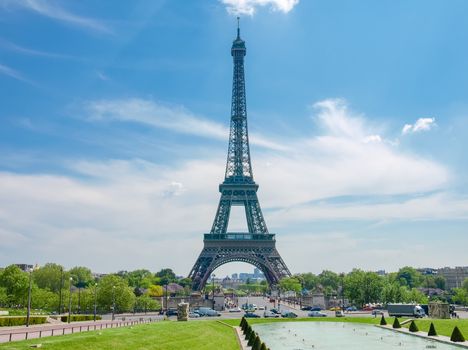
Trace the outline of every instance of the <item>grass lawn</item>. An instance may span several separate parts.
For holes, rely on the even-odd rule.
[[[468,319],[458,319],[460,320],[452,319],[424,319],[420,320],[416,320],[415,322],[420,331],[428,332],[431,322],[433,322],[437,333],[440,335],[444,335],[450,337],[455,326],[459,326],[458,327],[466,339],[468,339]],[[393,318],[387,319],[387,323],[393,322]],[[409,323],[403,326],[409,329]]]
[[[98,331],[94,331],[62,336],[49,337],[38,339],[0,344],[0,350],[7,350],[27,349],[30,345],[41,343],[43,349],[65,350],[69,349],[78,350],[92,349],[103,350],[132,350],[161,349],[180,350],[185,349],[222,350],[238,350],[239,348],[234,330],[231,328],[216,321],[206,321],[178,322],[171,321],[148,324]]]

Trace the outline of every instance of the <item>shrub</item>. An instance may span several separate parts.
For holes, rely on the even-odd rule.
[[[260,349],[261,345],[261,341],[258,335],[256,335],[252,348],[252,350],[262,350]]]
[[[428,332],[428,336],[437,336],[437,333],[434,325],[431,321],[430,327]]]
[[[384,326],[387,325],[387,322],[383,314],[382,315],[380,322],[380,325]]]
[[[454,342],[464,342],[465,340],[464,336],[463,335],[459,329],[458,326],[455,326],[451,335],[450,340]]]
[[[0,317],[0,327],[5,326],[17,326],[26,325],[26,316],[17,316],[9,317],[11,316],[7,317]],[[29,322],[31,325],[36,324],[43,324],[45,323],[47,318],[42,316],[31,316],[30,318],[30,322]]]
[[[243,329],[245,325],[245,317],[242,317],[241,321],[240,322],[240,327]]]
[[[248,325],[245,333],[245,339],[247,340],[249,339],[251,334],[253,331],[250,325]]]
[[[86,321],[94,320],[94,315],[71,315],[71,322]],[[66,316],[61,316],[60,318],[62,322],[68,322],[68,315]],[[96,319],[99,320],[103,319],[100,317],[102,316],[97,315],[96,314]]]
[[[249,346],[253,346],[255,340],[257,335],[256,334],[256,333],[252,331],[250,334],[249,338],[248,343],[247,345]]]
[[[401,328],[401,326],[399,322],[397,317],[395,317],[393,324],[392,328],[393,327],[395,329]]]
[[[262,343],[261,348],[260,346],[260,350],[267,350],[267,347],[265,343]]]
[[[419,330],[414,320],[412,321],[411,322],[411,323],[409,327],[409,331],[412,332],[418,332]]]

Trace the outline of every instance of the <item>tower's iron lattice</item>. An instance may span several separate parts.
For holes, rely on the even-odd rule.
[[[257,196],[258,185],[254,182],[251,162],[248,136],[244,65],[244,58],[246,54],[245,42],[240,38],[240,31],[238,26],[237,37],[233,42],[231,53],[234,62],[232,96],[229,142],[224,182],[219,187],[221,197],[214,221],[210,233],[204,235],[204,247],[189,275],[193,282],[192,286],[194,290],[201,290],[214,270],[225,263],[234,262],[246,262],[258,267],[264,274],[270,285],[276,285],[282,277],[291,275],[289,271],[275,247],[275,235],[269,233],[263,216]],[[244,206],[247,220],[248,233],[227,232],[231,208],[233,205]]]

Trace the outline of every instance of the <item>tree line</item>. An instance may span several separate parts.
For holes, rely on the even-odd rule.
[[[279,285],[281,291],[291,291],[299,293],[306,291],[320,291],[329,297],[344,297],[357,307],[372,303],[380,303],[385,304],[403,302],[412,302],[424,304],[436,300],[464,305],[468,304],[468,278],[464,282],[462,288],[456,288],[450,291],[446,290],[446,282],[443,276],[423,274],[412,267],[403,267],[397,272],[381,275],[375,272],[355,269],[345,275],[326,270],[317,275],[310,273],[297,274],[293,276],[282,279]],[[438,288],[443,293],[426,295],[425,290]]]
[[[191,280],[186,278],[178,279],[172,269],[163,269],[156,273],[143,269],[128,272],[123,271],[98,277],[94,276],[89,268],[79,266],[66,270],[63,266],[53,263],[48,263],[43,266],[28,272],[22,271],[17,265],[12,265],[0,270],[0,307],[22,310],[27,306],[28,294],[31,290],[31,308],[49,313],[63,313],[68,312],[70,307],[71,313],[94,313],[95,303],[98,313],[109,313],[115,306],[115,312],[138,312],[156,310],[161,308],[159,299],[166,294],[164,286],[170,283],[177,283],[185,288],[180,293],[190,290]]]

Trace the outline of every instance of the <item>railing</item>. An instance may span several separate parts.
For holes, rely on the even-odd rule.
[[[44,324],[39,326],[26,328],[19,328],[8,330],[0,330],[0,343],[22,340],[26,340],[34,338],[40,338],[44,337],[78,333],[80,332],[100,330],[110,328],[115,328],[155,322],[162,320],[159,316],[154,318],[139,318],[138,320],[118,321],[112,321],[84,322],[59,325],[55,324],[51,325]]]
[[[259,240],[263,241],[267,240],[274,241],[275,239],[275,234],[260,234],[238,233],[227,233],[225,234],[204,234],[204,240]]]

